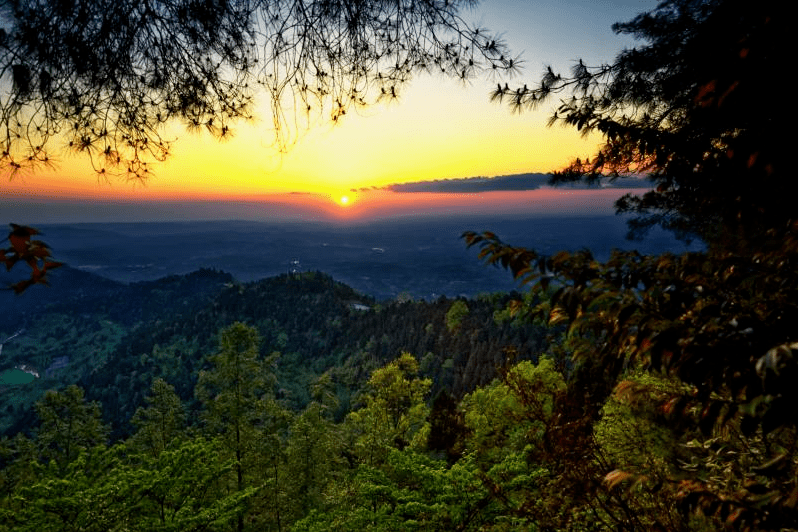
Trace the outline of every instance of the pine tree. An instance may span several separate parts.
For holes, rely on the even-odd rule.
[[[85,403],[83,389],[75,385],[71,385],[61,392],[48,391],[41,400],[36,403],[35,409],[41,423],[36,433],[36,440],[44,461],[54,460],[61,469],[76,458],[81,452],[106,443],[108,428],[102,424],[100,405],[96,403]]]
[[[195,393],[206,409],[202,415],[206,431],[212,435],[220,435],[224,446],[234,460],[235,490],[240,493],[257,481],[254,477],[262,445],[264,425],[268,420],[274,397],[273,391],[274,379],[269,367],[276,360],[276,354],[265,360],[259,358],[259,335],[253,327],[237,322],[220,331],[220,347],[218,353],[210,357],[212,369],[200,371]],[[238,530],[244,530],[244,517],[240,514],[238,521]]]
[[[111,7],[101,2],[86,2],[21,0],[2,7],[4,27],[0,32],[0,79],[7,89],[0,98],[0,168],[12,173],[20,169],[53,164],[52,145],[63,138],[69,149],[88,156],[99,174],[119,173],[136,179],[149,177],[151,163],[168,157],[171,143],[163,137],[165,123],[179,120],[191,130],[204,130],[219,138],[230,137],[232,122],[251,118],[257,87],[268,93],[279,148],[285,146],[285,129],[295,121],[287,119],[286,110],[299,116],[324,111],[335,121],[354,108],[396,96],[413,74],[430,70],[467,80],[483,69],[489,72],[514,70],[518,64],[499,37],[463,21],[460,13],[472,3],[467,0],[333,3],[322,0],[205,2],[165,0],[154,3],[120,0]]]
[[[772,73],[796,66],[796,51],[792,41],[793,5],[773,0],[752,3],[742,0],[669,0],[660,3],[657,8],[613,27],[617,33],[630,35],[642,43],[621,52],[613,62],[593,67],[579,60],[570,76],[563,76],[548,68],[539,83],[517,89],[498,87],[493,97],[506,101],[516,110],[540,106],[556,95],[564,95],[551,120],[585,133],[598,132],[605,140],[597,154],[577,160],[566,170],[555,174],[555,182],[583,179],[589,182],[604,177],[645,177],[653,182],[653,190],[640,196],[626,195],[616,203],[620,211],[637,213],[630,228],[637,236],[656,223],[683,236],[699,237],[709,244],[744,253],[781,246],[781,241],[796,225],[795,180],[792,158],[796,146],[791,136],[783,134],[784,108],[773,101]]]
[[[138,407],[131,421],[137,430],[132,439],[135,445],[145,449],[157,458],[185,428],[186,418],[184,408],[173,387],[161,378],[156,378],[150,387],[151,395],[145,398],[147,408]]]

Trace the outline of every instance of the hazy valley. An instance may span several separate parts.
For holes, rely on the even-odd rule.
[[[365,294],[381,299],[395,297],[404,291],[415,297],[470,296],[483,292],[506,291],[515,287],[509,273],[481,265],[474,250],[468,250],[460,236],[466,230],[493,231],[509,244],[529,247],[547,253],[563,250],[590,249],[600,261],[608,257],[611,248],[640,249],[643,253],[676,252],[701,249],[698,245],[687,246],[665,233],[656,230],[643,242],[625,240],[626,226],[623,217],[604,215],[600,216],[472,217],[450,215],[426,219],[422,217],[381,220],[368,223],[332,224],[292,222],[276,223],[241,221],[173,222],[49,225],[41,227],[43,238],[51,247],[56,258],[75,268],[122,282],[153,280],[172,274],[185,274],[201,268],[211,268],[231,273],[238,281],[246,282],[293,271],[321,271]]]

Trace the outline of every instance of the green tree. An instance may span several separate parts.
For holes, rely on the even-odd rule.
[[[603,470],[612,472],[607,475],[608,494],[599,494],[604,500],[605,508],[617,507],[616,501],[622,501],[632,510],[624,518],[635,523],[640,528],[673,530],[681,521],[678,508],[672,503],[676,493],[668,479],[681,476],[680,463],[692,460],[693,452],[681,445],[668,423],[661,406],[665,398],[670,398],[685,391],[685,385],[678,380],[655,374],[630,374],[618,387],[603,407],[601,417],[594,427],[596,446],[595,459],[600,463]],[[605,510],[605,519],[610,521],[619,519]],[[657,484],[668,486],[665,490],[651,490]]]
[[[252,487],[231,493],[219,485],[219,480],[235,468],[235,462],[225,459],[219,442],[198,437],[177,444],[174,448],[166,449],[156,458],[146,460],[141,469],[135,472],[135,479],[142,501],[139,505],[137,524],[140,530],[178,531],[205,530],[219,526],[228,528],[237,520],[257,490]]]
[[[18,515],[19,505],[14,496],[19,487],[32,485],[37,479],[38,454],[35,442],[25,437],[21,432],[12,438],[0,437],[0,531],[11,530],[22,518]]]
[[[15,521],[14,530],[67,531],[99,531],[126,528],[139,508],[138,483],[133,472],[120,463],[118,449],[97,446],[90,449],[81,449],[72,460],[60,467],[53,462],[39,468],[39,478],[30,485],[20,487],[16,494],[21,503]]]
[[[450,333],[456,332],[460,327],[463,320],[469,313],[469,308],[465,301],[459,299],[452,304],[446,314],[445,319],[447,328]]]
[[[145,449],[155,457],[167,448],[171,442],[181,434],[186,428],[186,418],[184,408],[173,387],[161,378],[155,378],[150,389],[151,394],[145,398],[147,408],[139,407],[131,420],[137,431],[132,438],[132,444]]]
[[[428,408],[424,399],[431,385],[431,380],[418,378],[418,364],[415,358],[408,353],[402,353],[400,357],[372,373],[361,399],[363,406],[347,415],[347,421],[353,431],[355,450],[361,461],[368,465],[376,465],[384,461],[389,449],[395,448],[402,449],[408,447],[419,450],[425,447],[429,433]]]
[[[502,371],[501,378],[465,396],[460,405],[467,434],[464,444],[464,455],[470,457],[484,482],[489,493],[498,494],[494,504],[500,508],[496,512],[502,523],[509,519],[518,527],[549,526],[543,510],[551,495],[545,486],[553,474],[546,451],[550,427],[556,423],[555,405],[567,387],[562,376],[555,370],[554,363],[544,358],[536,365],[529,361],[524,361]]]
[[[546,426],[553,415],[555,402],[564,393],[566,386],[564,379],[555,369],[552,360],[543,359],[536,365],[529,361],[523,361],[503,371],[502,380],[496,380],[488,386],[480,388],[464,397],[460,406],[464,414],[464,423],[469,432],[465,445],[465,452],[474,454],[489,463],[493,461],[492,454],[502,454],[512,449],[522,451],[527,444],[540,445]]]
[[[428,450],[444,453],[448,459],[453,462],[459,458],[463,451],[463,437],[466,429],[463,423],[462,413],[457,411],[457,404],[454,397],[446,389],[442,389],[435,397],[432,403],[429,419],[430,423],[430,432],[428,440]]]
[[[449,468],[444,461],[432,459],[424,454],[407,448],[401,451],[397,449],[390,450],[383,465],[378,468],[362,464],[357,468],[344,496],[328,509],[312,511],[291,529],[299,531],[319,531],[338,530],[347,531],[370,530],[415,531],[490,530],[486,523],[492,520],[491,498],[474,468],[458,463]],[[505,526],[506,531],[513,526]]]
[[[230,493],[219,489],[218,479],[233,469],[233,461],[221,459],[218,442],[206,440],[200,437],[163,451],[157,458],[146,455],[129,460],[131,451],[123,444],[110,448],[98,447],[82,452],[60,472],[54,465],[38,468],[38,478],[28,484],[19,486],[14,494],[15,505],[4,515],[14,531],[105,531],[109,530],[188,531],[229,528],[243,509],[255,490],[250,488],[240,492]]]
[[[242,493],[247,487],[260,482],[254,478],[264,437],[264,425],[269,421],[270,409],[274,409],[273,378],[270,368],[278,356],[274,354],[266,360],[259,360],[259,335],[255,329],[238,321],[220,332],[220,347],[218,353],[210,357],[212,369],[200,371],[195,393],[205,408],[202,417],[208,433],[220,436],[226,449],[234,458],[235,490]],[[244,529],[244,517],[239,515],[238,530]]]
[[[106,444],[108,429],[102,423],[100,406],[96,402],[86,403],[83,389],[75,385],[71,385],[60,392],[49,390],[34,406],[41,423],[36,433],[36,441],[42,457],[45,461],[54,460],[62,469],[77,457],[81,451]]]
[[[682,475],[692,480],[681,482],[672,477],[669,482],[652,487],[672,493],[686,520],[698,511],[720,527],[725,520],[740,527],[755,525],[764,529],[778,529],[796,522],[792,512],[796,482],[796,391],[792,385],[796,356],[795,329],[786,325],[796,320],[795,275],[784,256],[759,254],[746,265],[737,259],[719,259],[702,254],[645,257],[633,252],[616,252],[606,264],[600,264],[587,253],[561,253],[546,259],[543,275],[534,264],[540,260],[536,253],[502,244],[493,237],[483,241],[486,259],[506,263],[518,276],[531,276],[534,291],[553,284],[559,288],[537,308],[516,307],[517,312],[566,328],[564,346],[569,353],[572,367],[568,388],[556,407],[564,422],[553,428],[550,440],[561,444],[555,447],[563,461],[564,481],[593,453],[593,424],[602,417],[602,407],[614,389],[623,384],[625,367],[672,374],[686,385],[670,395],[650,394],[666,417],[676,442],[691,450],[692,458],[683,460]],[[616,473],[607,480],[612,486],[618,478],[633,478]],[[727,454],[718,452],[716,445],[738,450]],[[721,477],[707,473],[707,469],[723,473]],[[714,445],[695,444],[715,439]],[[635,387],[636,393],[645,394],[645,388]]]
[[[324,373],[312,386],[312,395],[314,399],[303,412],[296,416],[290,425],[286,451],[287,457],[288,479],[291,484],[289,498],[294,501],[297,517],[306,516],[313,508],[320,509],[324,507],[324,497],[342,474],[343,462],[342,456],[343,440],[340,427],[334,424],[332,416],[338,402],[335,396],[333,383],[329,373]]]

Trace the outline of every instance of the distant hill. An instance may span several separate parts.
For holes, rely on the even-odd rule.
[[[56,258],[77,269],[121,282],[150,281],[173,275],[183,275],[203,268],[228,272],[239,281],[249,282],[294,271],[323,271],[361,292],[379,299],[392,299],[403,292],[430,300],[440,296],[474,296],[483,292],[508,291],[517,287],[507,272],[483,266],[478,260],[476,250],[467,249],[461,237],[465,230],[491,230],[508,243],[534,248],[544,253],[589,248],[601,259],[606,258],[612,248],[636,248],[646,253],[681,252],[689,248],[663,231],[655,231],[644,243],[625,240],[625,218],[609,215],[592,215],[581,212],[527,218],[469,215],[427,219],[422,215],[408,219],[392,219],[360,224],[276,223],[237,221],[126,223],[53,225],[41,227],[44,239],[51,247]]]
[[[143,319],[148,319],[152,313],[170,313],[185,308],[186,302],[199,300],[234,280],[230,274],[208,269],[202,269],[185,276],[174,275],[151,281],[132,283],[124,283],[66,265],[49,273],[49,286],[34,285],[19,296],[8,290],[0,291],[0,305],[4,310],[0,330],[8,330],[26,326],[27,322],[43,311],[56,312],[102,314],[121,323],[131,324]],[[17,266],[13,276],[4,272],[0,274],[0,286],[7,285],[27,273],[23,266]],[[173,300],[159,297],[165,290],[176,296]]]
[[[262,338],[261,353],[281,352],[276,372],[278,379],[277,395],[288,407],[299,408],[308,401],[308,385],[324,371],[332,371],[339,390],[341,413],[346,411],[353,395],[372,371],[407,350],[419,358],[424,373],[434,379],[434,390],[447,389],[457,396],[491,380],[497,367],[505,362],[505,346],[517,346],[521,358],[531,358],[542,343],[543,331],[531,326],[521,327],[494,321],[494,313],[504,308],[510,296],[500,294],[467,300],[469,312],[455,331],[447,326],[446,315],[454,300],[443,296],[431,301],[378,301],[319,271],[280,275],[249,283],[237,283],[230,274],[207,269],[145,282],[124,284],[66,267],[52,278],[53,290],[38,286],[15,299],[6,293],[2,302],[15,302],[15,318],[1,324],[0,333],[9,335],[20,325],[26,330],[4,348],[0,370],[24,363],[38,370],[41,377],[29,385],[0,388],[0,432],[11,434],[32,428],[35,419],[30,409],[44,390],[78,382],[91,400],[99,400],[116,437],[129,433],[128,421],[142,401],[153,379],[160,376],[172,384],[185,402],[192,406],[197,374],[218,347],[217,331],[238,320],[256,326]]]
[[[562,249],[590,248],[601,261],[614,247],[639,248],[643,253],[681,252],[692,248],[659,231],[644,242],[625,241],[625,219],[611,216],[561,216],[518,219],[473,216],[431,220],[417,218],[335,226],[311,223],[203,222],[57,225],[42,227],[45,240],[65,266],[52,272],[49,287],[36,285],[19,296],[0,290],[0,341],[23,328],[26,332],[5,345],[0,360],[0,371],[22,364],[35,368],[42,377],[29,385],[0,387],[0,432],[13,433],[32,426],[31,407],[44,390],[78,382],[85,387],[89,398],[101,400],[118,436],[130,429],[126,424],[155,376],[165,377],[190,404],[196,375],[217,347],[217,331],[237,320],[256,326],[263,337],[262,352],[280,351],[278,395],[287,404],[299,408],[307,399],[307,386],[316,376],[332,368],[339,386],[342,413],[367,374],[404,350],[416,355],[437,390],[445,388],[457,396],[493,378],[495,367],[504,363],[506,345],[519,346],[519,357],[533,357],[542,343],[543,331],[494,322],[494,313],[503,308],[516,284],[506,271],[481,265],[475,250],[466,248],[459,235],[465,230],[493,230],[507,242],[549,253]],[[445,316],[456,297],[468,297],[469,315],[456,332],[445,327]],[[20,264],[10,274],[0,271],[0,283],[5,286],[28,272]]]

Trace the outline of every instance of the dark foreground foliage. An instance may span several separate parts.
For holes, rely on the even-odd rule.
[[[637,213],[629,229],[637,236],[656,223],[686,238],[699,237],[707,244],[707,253],[652,256],[618,252],[601,264],[587,252],[543,255],[504,243],[493,233],[465,233],[466,244],[479,247],[482,260],[506,268],[547,302],[535,304],[529,299],[511,305],[516,317],[567,327],[563,344],[550,347],[550,352],[565,353],[574,364],[567,392],[556,403],[550,451],[563,462],[556,485],[564,493],[578,493],[576,472],[584,478],[586,499],[618,506],[608,525],[627,529],[679,529],[701,516],[718,527],[772,530],[795,529],[797,503],[796,392],[797,318],[797,225],[792,140],[780,134],[781,112],[769,103],[768,73],[796,61],[787,37],[788,7],[777,2],[674,0],[614,28],[643,40],[644,44],[621,53],[613,63],[592,69],[580,61],[569,78],[547,72],[538,88],[513,92],[498,87],[497,98],[509,98],[515,107],[536,106],[554,92],[571,92],[552,117],[579,130],[600,132],[605,142],[592,160],[577,160],[553,181],[615,179],[644,174],[655,188],[641,196],[625,196],[616,203],[619,210]],[[670,464],[621,454],[586,470],[585,458],[611,432],[611,407],[645,414],[650,422],[668,431]],[[687,521],[677,524],[670,513],[657,514],[657,499],[670,502]],[[559,529],[572,521],[558,510],[551,525]]]

